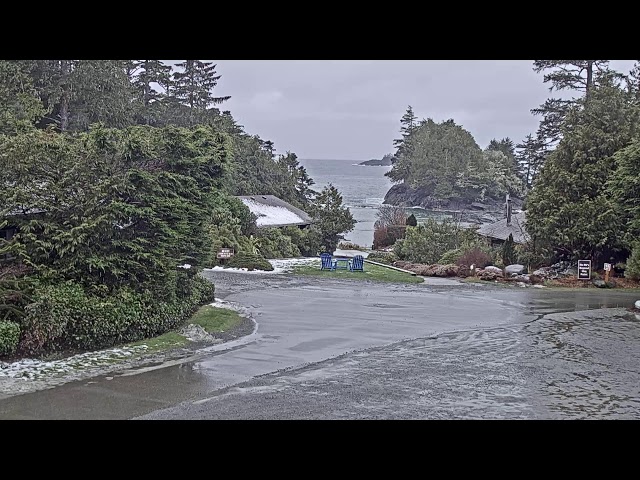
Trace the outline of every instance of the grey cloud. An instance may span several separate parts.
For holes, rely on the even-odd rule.
[[[274,141],[278,152],[294,151],[302,158],[329,158],[358,160],[379,157],[394,150],[392,141],[399,136],[400,118],[409,104],[419,118],[432,118],[437,121],[452,118],[472,133],[479,145],[485,147],[492,138],[510,137],[517,142],[536,130],[539,119],[529,112],[550,96],[547,85],[542,83],[542,76],[532,71],[532,60],[420,61],[390,60],[385,61],[359,60],[354,61],[340,60],[217,60],[217,72],[222,75],[216,90],[217,95],[232,95],[231,99],[223,105],[249,133]],[[634,61],[612,61],[612,66],[627,73]]]

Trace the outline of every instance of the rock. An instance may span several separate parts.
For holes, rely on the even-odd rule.
[[[406,261],[399,260],[394,262],[393,261],[393,266],[400,268],[407,269],[407,266],[411,266],[412,265],[411,263]]]
[[[534,274],[529,275],[529,279],[531,284],[535,285],[539,285],[543,283],[544,282],[544,278],[540,276],[535,274],[535,271]]]
[[[596,279],[592,281],[592,283],[593,285],[599,288],[609,288],[607,284],[604,280]]]
[[[486,272],[492,272],[501,277],[503,276],[503,271],[499,267],[493,266],[488,266],[484,268],[485,273]]]
[[[637,300],[634,305],[636,309],[640,310],[640,300]]]
[[[517,285],[520,287],[526,287],[526,284],[523,282],[517,282]]]
[[[438,277],[453,277],[458,275],[459,269],[458,265],[452,264],[448,264],[446,265],[437,265],[434,275]]]
[[[519,282],[527,284],[528,283],[530,283],[530,276],[528,275],[523,275],[519,274],[521,275],[515,275],[512,279]]]
[[[457,276],[463,278],[465,278],[471,275],[472,274],[468,266],[464,265],[460,265],[458,268],[458,272]]]
[[[523,272],[525,267],[523,266],[525,265],[517,264],[511,264],[513,265],[508,265],[505,269],[506,274],[519,274]]]
[[[498,276],[495,272],[484,270],[478,277],[482,280],[490,281],[495,280]]]

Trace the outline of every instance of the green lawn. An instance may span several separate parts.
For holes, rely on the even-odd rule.
[[[189,323],[196,324],[204,328],[205,331],[209,333],[224,332],[240,324],[242,319],[238,313],[232,310],[221,308],[213,307],[209,305],[205,305],[198,310],[191,319]]]
[[[368,280],[397,283],[420,283],[425,282],[423,278],[380,266],[364,263],[364,272],[352,272],[344,269],[332,271],[320,270],[320,261],[316,264],[295,266],[292,273],[298,275],[304,275],[319,276],[352,280],[356,281],[361,280]]]
[[[222,308],[213,307],[209,305],[204,305],[190,318],[189,323],[196,324],[202,327],[209,333],[223,332],[228,330],[239,324],[242,319],[237,312]],[[185,337],[173,331],[171,331],[157,337],[143,340],[129,344],[131,346],[147,345],[146,353],[160,351],[180,347],[189,343]]]
[[[182,346],[188,343],[188,341],[184,336],[172,331],[157,337],[142,340],[129,344],[131,346],[147,345],[146,353],[159,351]]]

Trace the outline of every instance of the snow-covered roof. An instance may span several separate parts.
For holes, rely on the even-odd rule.
[[[257,218],[256,223],[258,227],[279,227],[291,225],[307,225],[311,223],[312,219],[307,213],[280,199],[272,195],[256,195],[252,196],[238,196],[241,200]]]

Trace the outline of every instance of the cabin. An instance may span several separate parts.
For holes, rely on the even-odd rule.
[[[265,228],[295,226],[304,229],[313,223],[312,218],[304,211],[273,195],[253,195],[251,196],[237,196],[249,209],[257,217],[256,224],[258,228]]]
[[[508,194],[505,206],[505,218],[494,223],[482,225],[476,232],[480,236],[486,237],[491,245],[500,245],[506,241],[511,234],[515,244],[524,244],[528,242],[530,238],[526,231],[525,225],[526,221],[526,213],[523,211],[516,213],[512,213],[512,207]]]

